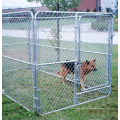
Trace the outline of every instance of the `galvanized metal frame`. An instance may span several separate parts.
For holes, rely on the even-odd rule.
[[[109,95],[111,92],[111,72],[112,58],[112,51],[113,37],[113,25],[114,17],[112,16],[109,21],[109,24],[108,35],[109,33],[108,37],[109,35],[108,40],[108,44],[107,42],[108,47],[106,48],[108,48],[108,52],[106,53],[95,52],[87,51],[82,51],[80,48],[81,45],[80,44],[81,40],[80,42],[80,32],[81,18],[87,16],[86,14],[79,17],[79,28],[78,26],[79,34],[78,39],[79,43],[78,48],[78,61],[79,71],[80,71],[80,52],[92,53],[96,54],[107,55],[107,60],[108,60],[107,64],[108,62],[107,69],[107,75],[106,75],[108,80],[107,80],[106,84],[101,85],[94,87],[92,87],[86,86],[90,88],[86,89],[91,91],[91,89],[98,88],[98,90],[100,86],[101,87],[105,85],[109,84],[109,93],[110,91]],[[79,72],[78,77],[78,86],[80,90],[81,87],[80,86],[81,84],[79,82],[80,76],[80,72]],[[96,16],[96,14],[92,14],[92,16]],[[106,16],[102,14],[101,16]],[[81,90],[82,92],[82,89]]]
[[[27,44],[28,46],[29,51],[30,49],[29,54],[29,62],[27,61],[22,60],[14,58],[8,56],[2,55],[2,58],[5,58],[9,60],[16,61],[20,63],[25,63],[23,64],[30,65],[32,68],[33,64],[31,60],[31,54],[32,56],[31,51],[32,53],[31,48],[30,33],[30,25],[32,25],[28,23],[27,25],[28,29],[27,33],[28,31],[28,42],[24,43],[20,43],[8,44],[2,44],[2,46],[6,46],[17,45]],[[14,17],[9,17],[9,15],[14,14],[19,14],[23,13],[23,14],[27,13],[31,15],[31,19],[32,19],[31,21],[33,21],[33,17],[33,13],[30,11],[23,11],[21,12],[16,12],[12,13],[14,12],[7,13],[3,13],[2,15],[2,18],[12,18]],[[31,110],[26,106],[25,106],[21,103],[12,97],[11,95],[7,94],[6,93],[4,89],[3,90],[2,94],[6,94],[4,95],[6,96],[14,101],[18,103],[22,106],[29,111]],[[11,70],[2,71],[3,75],[5,72],[12,71],[16,71],[20,69],[13,69]],[[8,17],[3,17],[4,16],[6,15]],[[19,18],[21,17],[17,17],[15,18]],[[13,84],[14,86],[14,83]]]
[[[74,39],[75,43],[75,69],[74,82],[74,104],[77,104],[77,100],[76,96],[77,90],[77,31],[78,27],[77,20],[77,14],[75,14],[75,41]]]
[[[4,58],[11,59],[9,60],[17,61],[21,63],[25,63],[26,64],[31,65],[33,72],[34,85],[33,86],[33,97],[34,101],[33,106],[34,111],[35,111],[41,115],[47,114],[71,107],[78,105],[96,100],[107,97],[110,95],[111,91],[111,77],[112,59],[112,53],[113,35],[113,25],[114,19],[112,14],[108,13],[93,13],[89,12],[89,13],[76,12],[72,12],[76,16],[71,16],[74,18],[75,22],[75,37],[74,41],[75,45],[74,49],[63,48],[50,46],[42,45],[38,43],[37,42],[37,20],[38,16],[37,15],[41,12],[37,12],[35,15],[35,17],[33,17],[33,15],[30,11],[29,13],[31,14],[32,18],[31,24],[32,34],[32,42],[30,39],[30,27],[28,24],[28,40],[29,58],[29,62],[13,58],[3,55],[1,56]],[[41,88],[39,88],[38,83],[38,71],[42,72],[58,77],[57,75],[49,73],[50,72],[42,71],[40,68],[40,66],[58,64],[68,62],[66,61],[56,62],[42,63],[38,62],[38,47],[42,47],[55,48],[66,50],[74,51],[75,53],[75,59],[70,61],[76,62],[75,63],[75,68],[74,81],[71,82],[74,82],[74,104],[67,107],[62,108],[44,113],[41,112],[41,104],[39,100],[39,97],[38,92],[41,92]],[[108,52],[106,53],[94,52],[81,50],[80,45],[81,47],[81,42],[80,35],[81,37],[80,26],[82,25],[81,22],[81,18],[88,15],[95,16],[110,16],[109,26],[109,30],[108,32],[109,36],[108,41]],[[80,54],[81,52],[98,54],[103,55],[107,55],[108,64],[107,67],[107,76],[108,82],[105,84],[94,87],[88,87],[87,91],[83,91],[79,93],[77,93],[77,83],[79,88],[80,89],[82,90],[80,86],[81,86],[80,81],[79,83],[80,77]],[[100,97],[87,101],[80,103],[78,100],[79,95],[87,93],[94,91],[98,91],[103,92],[102,89],[107,88],[110,90],[109,91],[108,95],[107,95]],[[51,11],[47,12],[42,12],[44,13],[61,14],[68,13],[70,14],[71,12],[58,12]],[[18,44],[27,44],[25,43],[16,43],[14,44],[3,44],[3,46],[6,46]],[[77,78],[77,60],[78,62],[79,73]],[[12,99],[9,95],[5,95],[8,97]],[[63,17],[65,16],[61,17],[58,18],[64,18],[67,16]],[[54,19],[57,19],[55,16]],[[78,42],[77,39],[77,35],[78,37]],[[66,79],[70,81],[72,80]],[[14,100],[14,101],[18,102],[15,100]],[[4,13],[7,14],[9,13]],[[77,46],[78,43],[78,48]],[[32,50],[33,47],[33,52]],[[24,107],[23,104],[22,106]],[[9,14],[11,14],[10,12]],[[48,19],[50,19],[49,17]],[[78,53],[78,57],[77,55]],[[33,58],[33,62],[32,60]],[[21,104],[20,102],[19,104]],[[25,108],[27,108],[26,106]]]

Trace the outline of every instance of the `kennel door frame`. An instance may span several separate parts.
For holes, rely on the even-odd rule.
[[[107,83],[105,84],[94,87],[89,88],[85,91],[83,91],[81,86],[80,79],[80,65],[81,67],[80,62],[80,60],[81,44],[80,44],[82,41],[80,37],[81,37],[81,24],[82,26],[81,22],[82,24],[81,20],[83,17],[92,16],[90,15],[87,14],[83,15],[79,16],[81,17],[77,16],[79,17],[78,24],[78,72],[79,70],[78,75],[78,87],[82,92],[76,94],[76,95],[80,95],[80,94],[96,90],[98,89],[98,90],[102,88],[107,88],[109,89],[109,93],[108,96],[110,95],[111,91],[111,78],[112,62],[112,52],[113,38],[114,34],[113,36],[114,19],[113,15],[111,14],[103,15],[105,14],[101,15],[93,14],[91,15],[96,17],[97,16],[108,16],[109,18],[108,34],[107,47],[107,51],[108,49],[107,54],[107,61],[106,59],[107,63],[107,76],[106,74],[107,78]],[[94,54],[106,54],[104,53],[94,52],[96,53]],[[88,52],[92,53],[91,51]],[[88,51],[83,51],[86,52]]]
[[[79,96],[77,95],[89,92],[94,91],[94,89],[87,91],[82,91],[81,93],[77,93],[77,82],[80,86],[79,82],[80,83],[78,78],[77,75],[77,68],[78,54],[77,56],[78,52],[80,52],[80,47],[78,47],[78,39],[79,41],[79,45],[81,41],[77,38],[80,38],[80,35],[78,31],[80,31],[79,24],[80,26],[79,22],[80,22],[78,19],[80,15],[81,19],[83,16],[89,16],[88,12],[87,14],[85,13],[75,13],[74,20],[76,21],[74,22],[75,28],[74,26],[75,30],[74,28],[75,31],[74,36],[75,34],[74,39],[75,50],[74,48],[75,52],[75,67],[74,82],[74,96],[73,101],[74,99],[73,103],[74,102],[72,106],[68,106],[68,107],[61,108],[57,110],[51,111],[53,112],[64,109],[74,106],[89,102],[103,98],[104,98],[104,96],[99,98],[93,99],[89,101],[86,101],[82,103],[78,103],[80,102],[77,100]],[[42,106],[41,103],[38,102],[39,97],[37,96],[38,92],[38,89],[35,88],[36,96],[35,98],[38,98],[34,100],[36,101],[35,103],[37,107],[36,107],[35,111],[41,115],[42,115],[41,112],[42,111],[38,109],[41,109]],[[35,16],[35,23],[34,21],[35,29],[35,36],[34,36],[36,40],[36,42],[34,44],[37,50],[38,43],[37,45],[37,22],[38,24],[37,18],[37,14],[40,12],[37,12]],[[102,14],[98,14],[94,13],[95,14],[90,14],[90,16],[98,16]],[[36,70],[38,70],[38,66],[41,64],[36,63],[37,65],[35,70],[37,71],[35,72],[39,72]],[[101,86],[102,87],[97,89],[99,90],[101,89],[105,86]],[[79,62],[79,70],[80,68],[80,60]],[[45,113],[43,114],[48,114],[52,112],[47,112],[49,113]],[[36,83],[38,83],[38,78],[37,78]],[[104,14],[102,15],[106,15],[108,14]],[[48,64],[52,64],[54,63],[50,63]],[[39,75],[37,73],[37,77]],[[35,76],[36,76],[36,74],[34,74]],[[34,54],[36,53],[35,51]],[[36,62],[38,62],[37,60]],[[106,95],[105,97],[107,97]],[[79,51],[78,50],[79,48]],[[80,78],[80,75],[79,76]],[[35,78],[34,79],[35,81]]]

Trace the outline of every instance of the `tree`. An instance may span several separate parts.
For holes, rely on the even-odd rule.
[[[71,0],[69,6],[69,8],[75,9],[73,10],[76,11],[76,6],[77,8],[80,4],[81,0]]]
[[[26,0],[30,2],[36,1],[36,3],[40,2],[42,5],[43,6],[47,6],[50,10],[55,11],[66,11],[70,9],[70,8],[76,10],[76,7],[78,7],[81,1],[82,0]],[[60,35],[59,34],[60,30],[59,23],[59,19],[58,17],[57,22],[57,35],[56,34],[55,32],[52,32],[56,35],[53,35],[58,37],[57,38],[57,39],[56,41],[56,37],[54,39],[54,44],[58,43],[57,44],[57,48],[58,46],[57,51],[57,60],[59,63],[60,59],[60,48],[59,50],[60,44]]]
[[[33,14],[34,16],[36,12],[35,9],[31,8],[30,10]]]
[[[36,3],[40,2],[42,5],[43,7],[44,5],[47,6],[50,10],[57,11],[58,11],[58,7],[59,5],[59,10],[62,11],[66,11],[71,8],[72,9],[76,10],[74,9],[77,7],[78,7],[81,1],[82,0],[26,0],[30,2],[36,1]]]

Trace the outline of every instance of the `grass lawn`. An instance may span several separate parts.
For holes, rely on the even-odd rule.
[[[100,17],[100,20],[92,18],[82,18],[81,22],[84,23],[91,23],[91,28],[94,28],[98,30],[99,31],[108,30],[108,25],[109,27],[108,21],[109,23],[108,19],[109,20],[106,16],[106,18],[102,17],[101,19]],[[29,21],[25,22],[18,22],[8,23],[10,22],[4,23],[2,24],[2,28],[5,29],[23,29],[21,30],[27,29],[31,29],[32,25],[31,27],[31,22]],[[44,18],[43,20],[38,18],[37,20],[39,21],[37,25],[37,27],[49,27],[56,26],[57,24],[57,18],[56,20],[54,19],[51,20],[47,19],[45,20]],[[75,23],[75,22],[74,18],[70,19],[61,19],[59,20],[59,24],[60,26],[65,25],[74,25]],[[115,18],[114,16],[114,31],[118,31],[118,18]]]
[[[36,113],[32,113],[34,101],[33,98],[33,77],[34,77],[33,73],[34,69],[32,65],[31,66],[27,64],[3,58],[2,65],[3,70],[2,79],[3,79],[2,86],[6,93],[18,102],[32,111],[28,111],[18,104],[8,98],[4,95],[2,95],[2,116],[3,120],[23,119],[24,120],[33,119],[50,120],[54,120],[58,119],[62,120],[66,119],[67,120],[71,119],[75,120],[86,119],[86,120],[91,119],[107,119],[109,120],[118,118],[118,58],[118,46],[113,44],[112,77],[112,81],[111,86],[112,88],[110,97],[109,97],[92,102],[83,104],[78,106],[59,111],[48,115],[40,116]],[[39,39],[38,42],[39,46],[37,46],[38,53],[38,88],[40,88],[40,91],[38,91],[39,103],[40,108],[39,110],[45,113],[59,109],[72,105],[73,105],[74,101],[74,83],[67,81],[64,87],[61,83],[61,79],[50,74],[56,75],[56,70],[60,70],[60,64],[48,65],[41,65],[41,63],[47,63],[56,62],[57,55],[57,51],[51,45],[50,41],[42,39]],[[96,61],[97,72],[93,73],[86,77],[85,82],[92,87],[105,84],[107,79],[106,75],[107,73],[107,54],[98,54],[89,52],[89,51],[101,53],[107,53],[107,44],[91,43],[86,43],[82,42],[81,45],[82,46],[81,50],[83,50],[81,53],[81,62],[88,60],[92,60],[96,57],[97,63]],[[30,53],[32,57],[33,46],[27,45],[28,39],[26,38],[20,38],[2,36],[2,40],[3,44],[2,49],[3,55],[6,56],[27,62],[31,59],[32,60],[34,59],[29,57]],[[75,60],[74,51],[74,43],[69,41],[60,41],[60,61],[70,60]],[[102,96],[106,96],[108,89],[106,88],[104,89],[86,93],[79,96],[78,101],[80,103],[88,101]],[[31,28],[31,25],[28,23],[23,22],[19,23],[3,23],[3,29],[24,29]],[[57,25],[57,20],[53,19],[54,20],[42,20],[38,23],[38,27],[51,27]],[[75,21],[72,19],[60,19],[60,25],[73,25]],[[87,23],[91,22],[95,22],[92,18],[85,20],[83,17],[82,22]],[[74,79],[74,75],[68,75],[67,77],[72,80]],[[77,92],[80,92],[78,88],[77,87]],[[48,72],[49,74],[44,73]]]
[[[30,29],[32,24],[30,23],[32,22],[28,21],[26,22],[12,22],[14,23],[7,22],[2,24],[2,28],[5,29],[22,29],[22,30],[30,28],[28,29]],[[44,19],[40,18],[37,18],[37,27],[52,27],[57,26],[57,19],[53,19],[49,20],[48,18],[46,19],[42,18]],[[74,25],[75,23],[75,19],[73,18],[69,19],[68,18],[64,19],[59,19],[59,24],[60,26],[67,25]],[[89,18],[85,19],[87,18],[82,18],[81,22],[84,23],[94,22],[93,21],[95,22],[95,19],[93,18]]]
[[[103,19],[99,19],[98,21],[97,19],[95,23],[95,21],[91,23],[91,27],[94,29],[98,29],[96,30],[101,31],[108,30],[108,26],[109,26],[107,19],[105,22]],[[114,26],[113,31],[118,31],[118,18],[115,18],[114,16]],[[102,22],[102,20],[103,20],[103,21]]]
[[[21,106],[3,95],[2,96],[2,119],[5,120],[9,119],[10,120],[17,119],[21,119],[25,120],[32,119],[50,120],[54,120],[58,119],[62,120],[65,119],[69,120],[70,119],[76,120],[83,119],[87,120],[90,119],[106,119],[110,120],[113,119],[117,120],[118,118],[118,47],[117,45],[113,45],[113,51],[112,68],[112,74],[111,93],[110,97],[109,97],[92,102],[81,105],[75,107],[69,108],[64,110],[49,114],[49,115],[40,116],[35,113],[30,112],[25,109]],[[22,77],[25,79],[29,79],[28,78],[24,78],[24,73]],[[22,85],[18,87],[24,87],[24,85],[20,84]],[[62,97],[58,100],[64,100]],[[30,74],[29,72],[28,76],[31,77]],[[13,74],[10,75],[14,78]],[[48,77],[44,74],[44,75],[46,78]],[[31,84],[28,84],[28,88],[29,86]],[[31,95],[27,96],[30,97]],[[71,86],[69,85],[68,85],[69,87]],[[22,71],[25,72],[24,70]],[[19,76],[20,72],[18,75]],[[43,91],[46,92],[48,91]],[[70,102],[69,100],[68,102]],[[16,77],[17,79],[17,76]],[[19,78],[18,79],[19,81]],[[46,85],[47,87],[47,84]],[[63,95],[64,97],[64,94]]]
[[[28,22],[19,22],[15,23],[17,22],[9,23],[10,22],[6,23],[3,23],[2,28],[5,29],[24,29],[31,28],[31,24],[32,25],[30,21]],[[38,18],[39,21],[37,25],[39,27],[50,27],[58,25],[57,24],[57,20],[52,19],[54,20],[47,20],[49,19],[45,20],[39,20]],[[74,24],[74,19],[60,19],[59,24],[62,25],[69,25]]]

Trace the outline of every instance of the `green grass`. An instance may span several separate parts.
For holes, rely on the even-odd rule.
[[[9,23],[3,23],[2,26],[3,29],[26,29],[31,28],[31,25],[33,25],[29,22],[19,22],[15,23],[17,22],[11,23],[7,22]],[[50,27],[58,25],[57,24],[57,20],[53,19],[54,20],[39,20],[37,23],[37,27]],[[73,25],[74,23],[74,19],[60,19],[59,22],[60,27],[62,25]]]
[[[29,27],[30,29],[32,25],[31,22],[15,22],[11,23],[7,22],[8,23],[3,23],[2,26],[3,29],[26,29],[26,31]],[[46,18],[48,19],[41,19],[37,18],[37,27],[48,27],[57,26],[57,19],[54,19],[54,18],[50,20],[51,19]],[[65,25],[74,25],[75,23],[75,22],[74,18],[69,19],[67,18],[65,19],[59,19],[59,24],[60,26]],[[84,23],[88,22],[95,21],[94,18],[88,19],[90,18],[87,19],[83,18],[81,22],[85,22]]]
[[[33,25],[29,22],[15,22],[11,23],[7,22],[9,23],[3,23],[2,26],[3,29],[22,29],[22,30],[26,29],[27,31],[28,28],[31,29],[31,25]],[[40,27],[53,27],[57,26],[57,19],[51,19],[53,20],[45,19],[47,20],[43,19],[43,20],[38,18],[37,21],[38,19],[37,25],[38,29]],[[74,18],[68,19],[69,18],[65,19],[59,19],[59,24],[60,26],[67,25],[74,25],[75,23],[75,19]],[[87,23],[93,22],[97,21],[93,18],[82,18],[81,21],[83,23]]]
[[[83,118],[88,119],[116,119],[119,117],[117,116],[118,110],[118,100],[117,102],[118,96],[118,47],[117,45],[113,45],[112,76],[112,84],[111,82],[112,89],[111,96],[97,101],[88,103],[71,108],[57,112],[42,116],[42,117],[26,110],[24,108],[3,95],[2,104],[3,104],[2,108],[3,110],[2,114],[3,120],[10,119],[41,119],[45,120],[49,119],[53,120],[60,119],[69,119],[78,120]],[[13,69],[13,71],[8,71],[4,73],[3,74],[3,89],[6,88],[6,93],[7,93],[19,102],[30,109],[32,109],[33,101],[33,75],[31,67],[22,63],[20,63],[13,61],[8,60],[4,58],[3,65],[3,69],[4,71]],[[38,76],[38,79],[42,79],[41,80],[38,85],[41,89],[42,92],[39,92],[39,96],[40,98],[39,105],[41,101],[42,106],[41,110],[44,112],[48,112],[52,110],[57,109],[68,106],[73,104],[74,85],[70,82],[66,81],[66,85],[64,87],[61,83],[61,80],[58,78],[41,72]],[[93,72],[87,79],[86,77],[86,81],[93,78],[98,79],[96,78],[106,79],[105,76],[101,77],[104,73],[106,76],[106,72],[102,70],[104,70],[106,66],[101,66],[101,61],[103,64],[105,59],[107,58],[102,55],[97,55],[85,53],[82,53],[82,56],[87,59],[96,57],[97,61],[97,65],[98,71],[94,74]],[[23,45],[15,46],[17,45],[10,47],[4,47],[3,49],[3,53],[8,56],[8,51],[10,56],[10,57],[14,57],[18,59],[21,59],[23,55],[26,59],[28,57],[27,54],[27,49],[20,49],[24,47]],[[55,60],[56,56],[54,56],[56,52],[54,49],[49,49],[42,47],[42,49],[37,49],[41,51],[42,59],[41,63],[42,62],[52,62]],[[82,43],[83,48],[85,48],[89,51],[93,51],[102,52],[106,51],[106,45],[102,44],[87,44]],[[82,96],[79,99],[80,102],[84,102],[86,98],[86,100],[93,99],[97,96],[103,96],[103,92],[102,95],[98,92],[94,92],[92,93],[80,95]],[[40,66],[40,69],[44,71],[50,72],[55,74],[56,70],[60,70],[60,65],[48,65],[46,66]],[[74,59],[74,52],[72,51],[66,52],[68,51],[61,50],[61,55],[63,56],[62,60],[68,59],[72,59],[72,55]],[[75,45],[71,42],[61,42],[61,47],[64,48],[68,48],[73,49]],[[11,43],[15,43],[15,42],[12,37],[3,37],[3,43],[6,44]],[[40,40],[39,42],[44,45],[50,45],[50,43],[44,40]],[[22,38],[23,39],[17,38],[17,42],[16,43],[20,42],[21,43],[26,41],[26,39]],[[93,81],[97,83],[98,85],[100,81]],[[91,83],[89,82],[92,86],[92,81]],[[94,46],[94,50],[92,46]],[[71,74],[69,77],[71,78]],[[78,88],[77,91],[79,92]],[[9,38],[10,42],[8,40]],[[46,58],[48,57],[49,59]],[[20,97],[21,99],[18,98]]]
[[[28,44],[17,44],[19,45],[15,45],[3,46],[2,49],[3,55],[11,57],[18,59],[23,60],[28,62],[29,61],[29,57],[28,53],[30,53],[30,51],[28,49]],[[39,46],[41,47],[37,47],[38,49],[38,56],[43,56],[40,58],[38,57],[38,63],[51,62],[55,62],[57,58],[57,50],[56,52],[54,48],[50,48]],[[62,48],[73,49],[73,50],[70,51],[62,49],[60,51],[60,59],[65,61],[66,60],[74,60],[74,43],[75,42],[69,41],[70,42],[66,41],[60,41],[60,47]],[[82,49],[82,50],[89,51],[98,52],[102,52],[100,53],[107,51],[107,46],[106,44],[90,43],[89,44],[85,43],[81,43]],[[27,40],[29,39],[23,38],[9,37],[5,37],[4,35],[2,42],[2,44],[7,44],[22,43],[26,43],[28,42]],[[39,40],[38,40],[40,44],[40,45],[51,46],[53,45],[49,42],[51,41],[41,39]],[[100,57],[103,57],[101,56],[95,56],[92,54],[88,53],[88,54],[81,53],[82,56],[85,56],[86,59],[81,60],[84,61],[87,59],[89,60],[89,58],[91,55],[94,57],[92,58],[90,59],[94,59],[96,57],[100,58],[101,59]],[[31,47],[31,51],[33,48],[34,47]],[[39,52],[40,51],[42,52]]]
[[[31,23],[22,22],[20,23],[3,23],[2,26],[3,29],[27,29],[28,26],[26,26],[30,24]]]
[[[50,119],[73,119],[77,120],[85,118],[86,119],[117,119],[118,108],[117,97],[118,99],[116,84],[118,83],[117,64],[118,54],[116,45],[113,45],[113,55],[112,82],[111,87],[112,85],[112,92],[110,97],[99,100],[64,110],[48,115],[40,116],[27,111],[21,106],[7,98],[3,95],[2,104],[3,102],[3,119],[41,119],[45,120]],[[44,73],[39,71],[40,70],[54,74],[56,74],[56,70],[60,70],[60,64],[56,64],[52,65],[38,65],[38,88],[40,88],[40,91],[38,91],[39,103],[41,113],[45,113],[66,107],[74,104],[74,84],[71,82],[65,81],[65,86],[63,86],[59,78],[49,74]],[[18,102],[25,106],[32,111],[34,102],[33,97],[33,67],[23,63],[21,63],[3,58],[3,76],[2,74],[3,80],[2,85],[5,90],[5,93],[10,96]],[[96,61],[96,66],[98,70],[97,72],[93,72],[88,76],[87,76],[85,80],[85,84],[92,86],[104,84],[106,83],[106,74],[107,69],[106,64],[107,56],[98,54],[88,53],[81,52],[81,62],[83,61],[96,58],[97,62]],[[21,44],[15,45],[3,46],[2,51],[3,55],[29,62],[29,57],[28,53],[34,48],[32,46],[30,51],[27,49],[29,48],[28,44]],[[38,63],[56,62],[57,54],[54,48],[50,48],[39,46],[38,49]],[[83,94],[79,96],[78,101],[80,103],[84,102],[100,97],[106,96],[109,89],[103,89],[100,91],[95,91],[88,93]],[[83,50],[97,52],[107,52],[107,45],[103,44],[93,43],[81,43],[82,49]],[[28,23],[20,22],[22,23],[3,23],[3,29],[28,29]],[[28,39],[23,38],[7,37],[3,37],[3,44],[27,43]],[[69,51],[61,49],[60,52],[60,57],[61,61],[70,60],[74,60],[74,50]],[[57,21],[55,20],[41,20],[37,25],[37,27],[48,27],[57,26]],[[60,41],[60,47],[63,48],[74,49],[74,42]],[[60,25],[74,25],[74,19],[61,19],[59,22]],[[38,39],[40,45],[44,45],[51,46],[50,41],[41,39]],[[95,19],[84,19],[84,18],[80,21],[84,23],[95,22]],[[73,75],[66,76],[70,79],[74,79]],[[77,92],[80,92],[78,88],[77,87]],[[103,23],[102,28],[105,26]]]
[[[109,23],[107,19],[106,21],[104,17],[103,19],[101,18],[93,22],[91,22],[91,28],[95,29],[99,31],[108,31]],[[118,31],[118,18],[114,18],[114,26],[113,31]]]
[[[118,18],[114,18],[114,31],[118,31]]]
[[[26,29],[26,31],[29,27],[30,29],[32,24],[29,22],[15,22],[11,23],[7,22],[9,23],[3,23],[2,26],[3,29],[24,29],[22,30]],[[57,19],[53,19],[51,20],[45,19],[47,20],[43,19],[44,20],[40,19],[40,21],[38,18],[37,27],[50,27],[57,26]],[[74,17],[73,19],[59,19],[59,24],[60,26],[65,25],[74,25],[75,23]],[[81,22],[85,23],[93,21],[96,21],[93,19],[85,19],[83,18]]]

